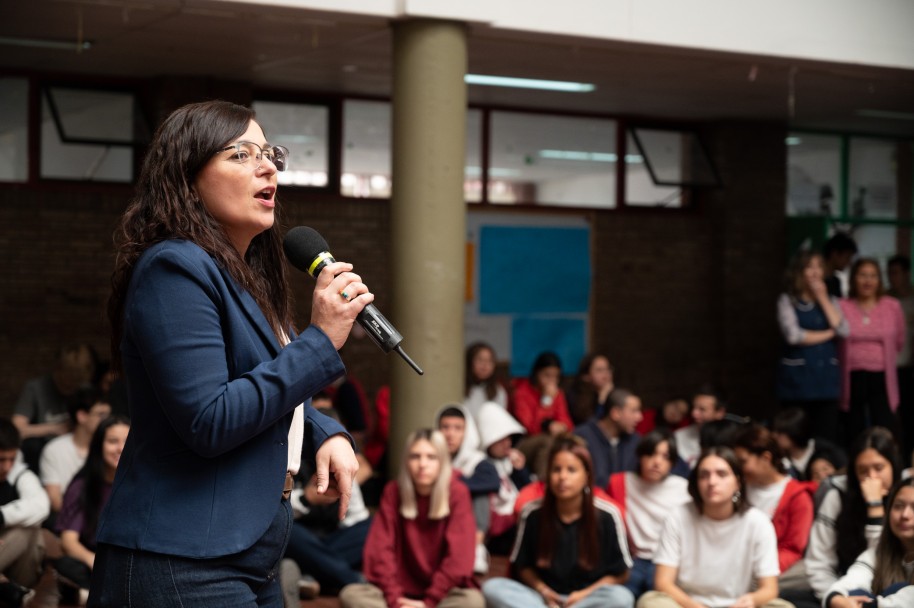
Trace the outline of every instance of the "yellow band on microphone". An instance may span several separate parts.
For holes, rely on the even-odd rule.
[[[315,269],[324,262],[329,263],[335,261],[332,255],[328,252],[322,252],[317,255],[308,269],[308,273],[313,277],[315,276]]]

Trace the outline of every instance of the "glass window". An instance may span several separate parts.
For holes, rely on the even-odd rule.
[[[684,196],[683,189],[678,186],[663,186],[655,184],[643,156],[640,153],[633,137],[630,133],[627,138],[627,149],[625,161],[625,200],[627,205],[634,206],[661,207],[679,208],[684,206]]]
[[[343,113],[343,151],[341,184],[341,193],[346,196],[377,198],[388,198],[391,193],[391,108],[388,102],[346,100],[344,104]]]
[[[703,147],[697,133],[691,131],[675,129],[633,128],[630,132],[634,137],[637,150],[643,158],[653,181],[656,185],[679,186],[718,186],[718,180],[710,159]]]
[[[788,216],[814,215],[829,214],[837,217],[841,212],[840,203],[842,199],[841,162],[841,140],[840,136],[815,135],[800,133],[792,133],[787,138],[787,177],[788,181],[786,211]]]
[[[13,182],[25,182],[28,178],[28,80],[20,78],[0,78],[0,181]]]
[[[328,136],[329,110],[326,106],[259,101],[255,101],[252,106],[257,116],[257,121],[264,129],[267,139],[270,143],[284,146],[290,150],[290,164],[286,171],[277,174],[280,184],[319,187],[326,187],[328,183]]]
[[[64,88],[50,88],[42,98],[41,147],[40,174],[41,178],[55,178],[93,181],[131,182],[133,178],[133,144],[135,137],[136,114],[133,93]]]
[[[852,235],[858,247],[858,256],[874,258],[878,260],[883,271],[886,269],[888,259],[897,253],[897,236],[898,228],[894,225],[864,224],[853,228]]]
[[[482,122],[483,114],[481,110],[475,109],[469,109],[466,118],[466,139],[465,166],[464,197],[467,202],[480,202],[482,198],[481,168],[482,162]]]
[[[492,203],[509,204],[524,203],[607,208],[615,207],[616,122],[612,120],[504,112],[493,112],[491,116],[491,148],[488,191],[488,200]]]
[[[849,198],[848,215],[853,218],[893,219],[897,218],[896,155],[897,143],[893,141],[861,138],[852,138],[850,142],[849,175]]]

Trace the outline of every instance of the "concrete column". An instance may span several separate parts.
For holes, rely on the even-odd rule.
[[[462,23],[421,19],[394,23],[393,45],[394,71],[392,115],[392,154],[391,246],[393,270],[393,322],[403,335],[402,348],[426,371],[424,376],[417,375],[404,361],[391,361],[390,473],[398,470],[406,437],[415,429],[433,424],[434,412],[445,403],[463,400],[463,317],[465,285],[465,204],[463,194],[467,92],[464,77],[467,67],[466,29]]]

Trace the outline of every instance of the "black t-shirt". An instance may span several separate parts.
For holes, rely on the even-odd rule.
[[[561,595],[585,588],[606,575],[620,576],[630,568],[631,560],[624,539],[620,542],[620,534],[624,534],[621,519],[604,508],[595,505],[599,553],[599,559],[591,570],[582,570],[578,563],[578,538],[579,520],[566,524],[557,519],[552,522],[542,522],[542,508],[532,509],[520,523],[518,546],[513,563],[517,572],[524,568],[532,568],[549,587]],[[558,525],[557,545],[551,566],[545,569],[536,566],[540,528],[544,525]]]

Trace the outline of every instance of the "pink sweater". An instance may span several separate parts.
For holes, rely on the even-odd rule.
[[[841,340],[839,349],[842,371],[841,409],[845,411],[849,410],[850,380],[850,372],[859,370],[872,371],[885,371],[886,387],[890,407],[894,412],[899,402],[899,391],[896,370],[897,356],[904,344],[905,331],[905,320],[899,301],[891,296],[882,296],[874,307],[866,316],[853,299],[843,299],[839,302],[843,314],[849,325],[850,335],[845,339]],[[881,366],[876,363],[880,361],[878,349],[873,350],[873,344],[881,348]],[[858,364],[852,367],[850,360],[855,360]],[[869,317],[869,323],[864,323],[865,317]]]

